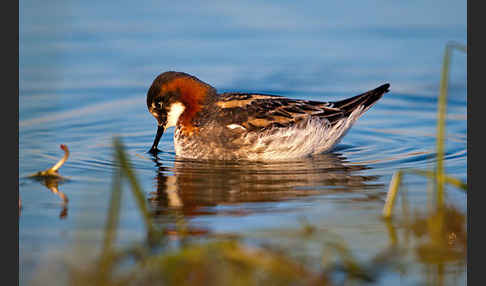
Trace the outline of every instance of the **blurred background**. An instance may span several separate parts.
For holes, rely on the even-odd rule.
[[[292,1],[241,2],[211,1],[202,4],[198,1],[179,3],[160,1],[82,1],[52,1],[42,2],[21,0],[20,4],[20,91],[71,88],[136,88],[145,91],[157,75],[166,70],[184,71],[195,75],[221,89],[344,91],[362,91],[384,81],[392,82],[394,92],[427,93],[436,92],[444,44],[448,41],[466,42],[466,1],[370,1],[334,2],[308,1],[296,3]],[[452,85],[465,85],[465,57],[458,57],[452,76]]]

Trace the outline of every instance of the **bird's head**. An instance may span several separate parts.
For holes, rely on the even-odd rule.
[[[163,73],[156,77],[147,93],[147,106],[150,113],[156,118],[158,125],[158,131],[152,149],[156,148],[159,140],[166,128],[172,127],[180,124],[184,128],[189,131],[193,130],[192,120],[197,113],[202,110],[204,104],[217,92],[214,88],[195,77],[185,73],[170,71]]]

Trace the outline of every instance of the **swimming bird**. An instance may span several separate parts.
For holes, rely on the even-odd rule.
[[[193,159],[240,160],[279,160],[292,159],[330,151],[337,144],[359,117],[379,100],[389,90],[390,84],[384,84],[370,91],[343,100],[328,102],[292,99],[277,95],[254,93],[241,93],[237,92],[219,93],[215,88],[193,76],[182,72],[168,71],[157,76],[148,91],[146,96],[148,110],[157,120],[157,132],[152,146],[149,152],[157,154],[159,141],[166,129],[175,126],[174,137],[175,156]]]

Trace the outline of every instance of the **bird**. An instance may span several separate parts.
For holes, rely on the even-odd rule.
[[[258,93],[238,92],[219,93],[214,87],[194,76],[183,72],[169,71],[162,73],[155,78],[147,92],[146,101],[148,110],[157,121],[157,131],[150,152],[155,155],[159,153],[158,144],[166,128],[174,127],[174,146],[176,157],[188,159],[215,160],[248,160],[252,161],[291,160],[331,151],[361,115],[377,102],[389,90],[390,84],[386,83],[374,89],[352,97],[336,101],[321,101],[293,99],[278,95]]]

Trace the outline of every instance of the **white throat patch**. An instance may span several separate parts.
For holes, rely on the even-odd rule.
[[[185,110],[185,106],[181,103],[179,102],[175,102],[170,106],[169,111],[167,115],[167,121],[166,128],[173,127],[171,126],[176,126],[178,120],[180,116],[184,111]]]

